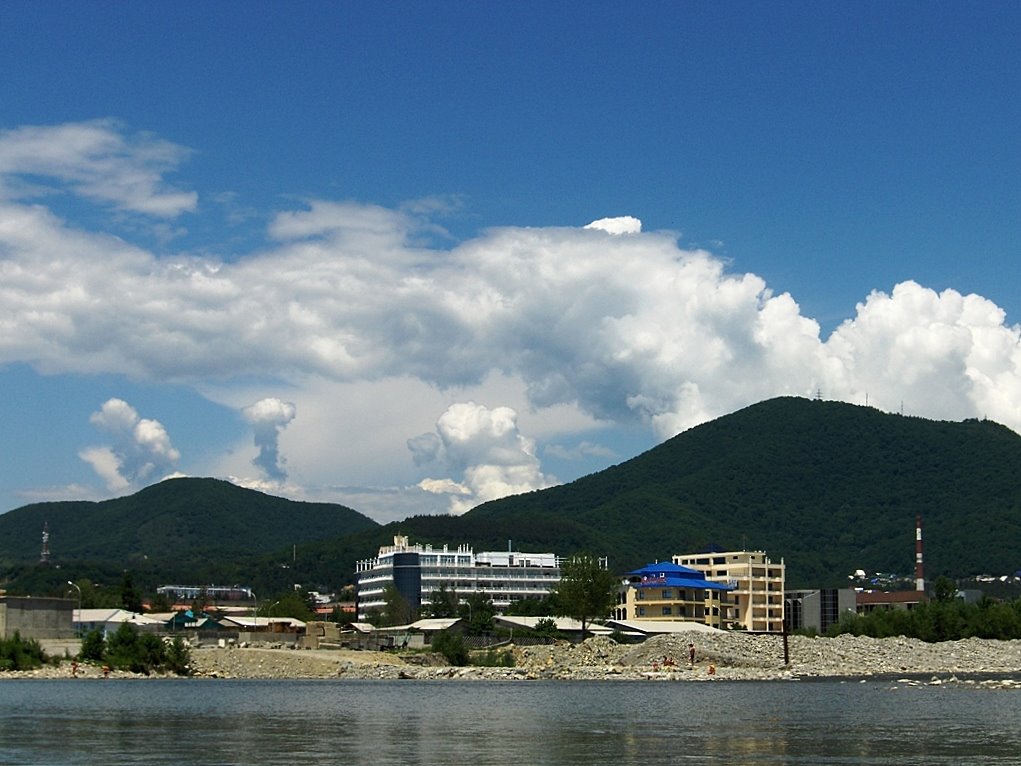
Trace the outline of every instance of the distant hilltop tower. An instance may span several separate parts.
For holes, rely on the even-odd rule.
[[[42,548],[39,563],[45,565],[49,564],[50,557],[49,544],[49,539],[48,522],[44,520],[44,525],[42,533]]]
[[[920,514],[916,516],[916,537],[915,588],[917,592],[925,592],[923,556],[922,522]]]

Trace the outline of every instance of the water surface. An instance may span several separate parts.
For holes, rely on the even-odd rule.
[[[172,764],[231,765],[238,764],[536,764],[776,764],[1021,764],[1021,692],[953,685],[917,687],[893,683],[792,682],[696,683],[674,682],[230,681],[166,680],[0,680],[0,763],[63,765]]]

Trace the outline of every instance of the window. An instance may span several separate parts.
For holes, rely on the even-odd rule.
[[[662,592],[662,600],[673,600],[673,591],[669,589],[664,589]]]
[[[643,607],[638,607],[637,610],[637,617],[641,617],[645,616],[645,608]]]
[[[662,609],[662,615],[664,616],[668,616],[672,615],[672,607],[670,606],[663,606]]]
[[[639,589],[636,594],[636,598],[639,600],[644,600],[645,596],[645,591],[641,589]]]

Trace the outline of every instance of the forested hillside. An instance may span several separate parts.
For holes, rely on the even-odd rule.
[[[914,561],[914,521],[917,513],[924,518],[927,570],[933,574],[1011,573],[1021,568],[1021,436],[989,421],[939,422],[895,415],[843,403],[783,398],[766,401],[688,431],[631,460],[564,486],[489,503],[472,510],[461,523],[480,531],[490,524],[517,530],[515,540],[526,546],[548,541],[565,549],[580,543],[610,552],[621,568],[709,546],[760,549],[788,563],[789,579],[796,584],[838,583],[854,568],[912,573]],[[587,541],[559,533],[570,527],[592,530]]]
[[[53,502],[28,505],[0,515],[0,566],[38,562],[44,522],[49,527],[52,562],[65,566],[81,562],[110,563],[123,568],[163,568],[169,576],[187,576],[190,572],[233,567],[237,562],[313,541],[343,536],[378,527],[377,523],[349,508],[333,504],[296,502],[240,487],[225,481],[201,478],[170,479],[126,497],[99,502]]]
[[[788,564],[788,583],[793,586],[840,585],[853,569],[913,573],[915,515],[923,515],[927,577],[1012,573],[1021,568],[1021,436],[989,421],[935,422],[842,403],[783,398],[760,403],[690,430],[633,459],[566,485],[487,503],[460,517],[422,515],[383,527],[343,506],[291,502],[210,479],[179,479],[161,483],[129,497],[98,503],[50,503],[27,506],[0,516],[0,560],[21,566],[20,581],[38,558],[43,519],[49,523],[55,560],[102,563],[113,571],[143,569],[154,578],[210,582],[236,581],[278,587],[290,582],[332,588],[352,579],[356,559],[371,557],[398,532],[418,542],[565,554],[584,550],[607,556],[616,572],[711,546],[762,550]]]

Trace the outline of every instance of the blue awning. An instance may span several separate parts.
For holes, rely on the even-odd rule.
[[[734,589],[733,585],[705,580],[703,572],[668,562],[649,564],[637,570],[627,573],[632,585],[638,588],[679,588],[702,589],[720,591],[729,591]]]

